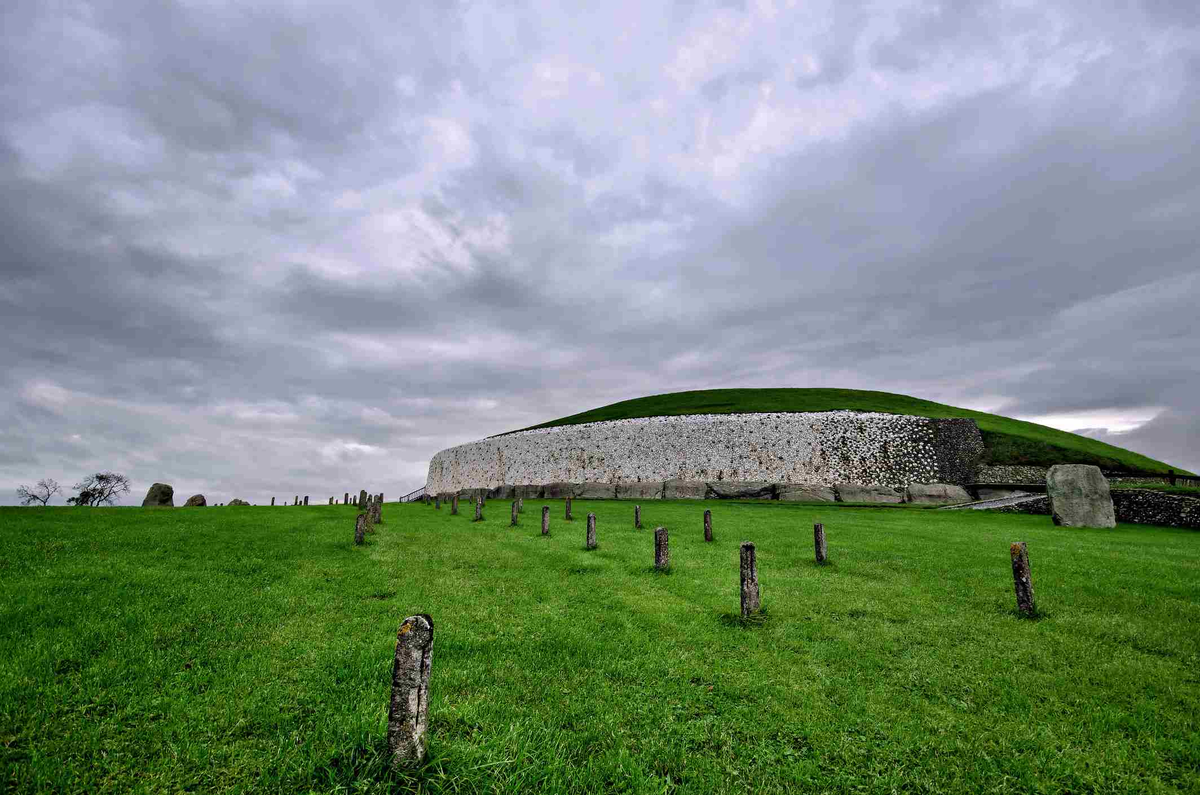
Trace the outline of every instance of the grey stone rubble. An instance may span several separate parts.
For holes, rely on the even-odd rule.
[[[398,631],[393,668],[391,696],[388,717],[387,740],[393,767],[419,763],[424,759],[426,748],[428,693],[434,637],[433,619],[427,614],[409,616],[402,622]]]
[[[1111,528],[1116,526],[1115,514],[1108,483],[1098,467],[1090,465],[1064,464],[1052,466],[1047,473],[1047,493],[1054,525],[1073,527]]]
[[[831,412],[697,415],[632,419],[539,429],[499,436],[441,451],[431,460],[426,487],[434,491],[468,488],[494,488],[504,484],[589,484],[597,498],[618,497],[636,483],[674,481],[721,484],[731,482],[798,483],[829,486],[838,483],[902,487],[912,483],[962,483],[971,480],[984,450],[980,433],[972,420],[958,419],[937,420],[921,417],[850,411]],[[545,493],[549,499],[566,495]]]

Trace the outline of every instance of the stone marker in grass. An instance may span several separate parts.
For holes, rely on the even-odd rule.
[[[814,530],[815,559],[817,564],[824,564],[827,559],[827,551],[825,531],[822,523],[814,523]]]
[[[550,510],[549,506],[543,506],[542,513],[542,518],[541,531],[542,535],[549,535],[550,531],[550,520],[549,516]]]
[[[510,527],[516,527],[518,524],[518,515],[519,511],[518,504],[518,500],[513,500],[511,508],[511,518]]]
[[[1036,610],[1029,561],[1025,542],[1015,542],[1010,545],[1010,554],[1018,611],[1025,616],[1030,617],[1035,616]]]
[[[457,493],[454,493],[451,498],[451,515],[458,515],[458,501],[459,499]]]
[[[704,534],[704,540],[707,542],[713,542],[712,525],[712,519],[711,510],[705,510],[703,518]]]
[[[371,520],[371,524],[378,524],[382,523],[381,512],[382,503],[379,501],[373,501],[370,508]]]
[[[309,496],[305,494],[303,502],[304,507],[309,505]]]
[[[759,582],[758,581],[755,544],[749,542],[743,542],[740,547],[741,615],[745,619],[758,612],[761,606]]]
[[[379,502],[381,503],[385,502],[384,496],[384,492],[380,492],[379,495]]]
[[[349,504],[350,498],[349,492],[345,492],[344,495],[343,504]]]
[[[565,497],[565,520],[570,521],[573,519],[572,514],[572,499],[569,495]]]
[[[597,548],[596,535],[596,517],[594,513],[587,513],[587,519],[586,538],[585,545],[586,549],[593,550]]]
[[[477,496],[475,503],[475,515],[473,521],[478,522],[483,520],[482,507],[483,509],[483,502],[482,498]]]
[[[271,501],[271,506],[275,506],[276,502],[276,498],[272,496]]]
[[[641,509],[640,505],[634,505],[634,523],[635,529],[642,529],[641,513]]]
[[[359,495],[358,500],[358,504],[361,506],[365,505],[367,501],[367,493],[365,489],[361,489]]]
[[[425,738],[427,727],[428,691],[434,631],[432,618],[426,614],[407,617],[402,623],[398,631],[393,670],[391,699],[388,716],[387,738],[392,767],[422,762],[425,755]]]
[[[654,532],[655,569],[659,571],[666,571],[670,565],[669,543],[668,532],[665,527],[657,527]]]
[[[295,506],[299,505],[299,495],[295,495],[294,498],[293,506]]]
[[[518,507],[518,514],[523,513],[523,498],[519,498],[517,499]]]
[[[362,545],[365,539],[365,535],[367,531],[368,521],[366,514],[358,514],[356,518],[354,541],[355,545]]]
[[[436,510],[440,510],[441,504],[440,494],[435,496],[434,506]]]

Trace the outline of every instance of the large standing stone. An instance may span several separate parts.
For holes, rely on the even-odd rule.
[[[666,571],[670,565],[669,539],[666,527],[657,527],[654,532],[655,569],[659,571]]]
[[[368,497],[367,493],[365,489],[361,489],[359,494],[358,503],[361,506],[365,506]]]
[[[143,501],[142,507],[174,507],[173,500],[173,487],[167,484],[159,483],[154,483],[148,491],[146,496]]]
[[[246,501],[236,498],[227,503],[228,506],[249,506],[250,504]]]
[[[597,548],[596,535],[596,517],[594,513],[588,513],[587,519],[585,547],[589,550],[593,550]]]
[[[1046,484],[1052,518],[1055,525],[1070,527],[1111,528],[1116,526],[1114,510],[1109,485],[1098,467],[1093,465],[1062,464],[1049,467]]]
[[[657,500],[663,499],[664,481],[642,481],[644,482],[617,483],[615,495],[617,499]]]
[[[366,513],[357,514],[356,520],[354,541],[355,545],[361,545],[364,543],[368,525],[368,519]]]
[[[276,502],[276,498],[272,496],[271,501],[271,505],[272,507],[275,506]]]
[[[932,504],[958,504],[973,501],[970,495],[962,486],[951,484],[914,484],[907,486],[907,501],[911,503]]]
[[[304,507],[309,505],[309,496],[305,494],[303,502]]]
[[[848,484],[839,484],[835,487],[841,502],[853,503],[902,503],[904,499],[903,494],[895,488],[884,486]]]
[[[196,494],[189,498],[186,502],[184,507],[205,507],[207,504],[204,495],[200,494]]]
[[[425,755],[425,738],[427,726],[428,692],[434,634],[433,620],[428,614],[407,617],[399,628],[394,661],[391,699],[388,718],[387,739],[393,767],[422,762]]]
[[[807,484],[777,484],[777,493],[779,501],[798,502],[836,502],[836,495],[833,487]]]
[[[758,612],[761,606],[760,591],[757,573],[756,552],[755,545],[750,542],[743,542],[740,547],[741,614],[744,619]]]
[[[350,498],[349,492],[345,492],[344,495],[343,503],[344,505],[349,504]]]
[[[294,495],[294,501],[293,506],[298,506],[299,504],[299,495]]]
[[[708,482],[705,497],[711,499],[751,499],[770,500],[775,498],[775,484],[761,481],[723,481]]]
[[[702,481],[688,481],[675,479],[665,481],[663,485],[663,499],[705,499],[707,492],[707,484]]]
[[[370,507],[371,525],[382,523],[381,514],[381,509],[382,503],[377,500],[371,503]],[[373,527],[371,532],[374,532]]]

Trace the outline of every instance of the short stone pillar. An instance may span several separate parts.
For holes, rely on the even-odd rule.
[[[641,505],[634,505],[634,523],[635,529],[642,529],[641,512]]]
[[[755,545],[750,542],[743,542],[740,547],[741,615],[745,619],[758,612],[761,606],[759,584],[758,580]]]
[[[379,524],[382,522],[381,515],[381,509],[382,503],[378,501],[372,502],[370,507],[371,521],[372,524]]]
[[[814,523],[814,529],[815,563],[822,565],[826,563],[827,559],[827,550],[825,530],[822,523]]]
[[[358,505],[365,505],[368,497],[367,493],[365,489],[361,489],[359,494],[358,501]]]
[[[657,527],[654,532],[655,569],[659,571],[665,571],[669,569],[670,563],[669,543],[668,532],[665,527]]]
[[[550,510],[549,506],[543,506],[542,512],[541,533],[543,535],[549,535],[550,531]]]
[[[380,492],[379,495],[379,502],[381,503],[385,502],[384,496],[384,492]]]
[[[523,513],[523,498],[519,498],[517,499],[518,507],[518,514]]]
[[[566,496],[565,501],[565,520],[569,521],[573,520],[572,513],[572,499],[570,496]]]
[[[328,504],[332,506],[334,503],[334,497],[330,496]]]
[[[713,542],[712,525],[712,519],[711,510],[705,510],[703,517],[704,537],[705,542]]]
[[[358,514],[356,518],[354,541],[355,545],[363,545],[368,525],[368,519],[366,514]]]
[[[518,526],[518,512],[519,514],[518,502],[514,500],[511,507],[511,516],[510,527],[514,527]]]
[[[451,515],[458,515],[458,506],[459,498],[456,492],[451,499]]]
[[[345,492],[344,495],[343,503],[344,505],[349,504],[350,498],[349,492]]]
[[[434,505],[436,510],[440,510],[441,504],[440,494],[435,496]]]
[[[305,494],[303,502],[304,507],[309,505],[309,496]]]
[[[293,505],[295,506],[299,505],[299,495],[295,495],[294,497],[294,501]]]
[[[271,506],[275,506],[276,502],[276,498],[272,496],[271,501]]]
[[[427,727],[428,691],[434,635],[434,626],[431,616],[424,614],[407,617],[401,624],[398,631],[393,669],[391,698],[388,716],[387,740],[393,768],[420,763],[425,757],[425,738]]]
[[[585,548],[589,550],[593,550],[597,548],[596,535],[596,517],[594,513],[588,513],[587,518],[587,522]]]
[[[1027,617],[1033,617],[1036,613],[1036,608],[1030,570],[1030,566],[1025,542],[1015,542],[1010,545],[1010,552],[1012,571],[1018,612]]]
[[[475,503],[475,513],[473,521],[478,522],[483,520],[483,516],[482,512],[483,504],[482,498],[477,497]]]

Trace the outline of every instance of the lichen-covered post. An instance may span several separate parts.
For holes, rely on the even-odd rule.
[[[482,507],[483,509],[483,501],[481,497],[477,497],[475,503],[475,515],[473,521],[478,522],[483,520]]]
[[[367,493],[365,489],[361,489],[359,495],[358,501],[357,505],[363,506],[367,503]]]
[[[550,518],[549,516],[550,510],[549,506],[543,506],[542,512],[541,535],[549,535],[550,531]]]
[[[814,523],[814,530],[815,559],[817,564],[824,564],[827,559],[827,550],[825,530],[822,523]]]
[[[587,518],[586,541],[586,549],[591,550],[596,549],[597,545],[596,538],[596,517],[594,513],[588,513]]]
[[[713,542],[712,523],[712,517],[711,510],[705,510],[703,518],[704,534],[704,540],[707,542]]]
[[[634,523],[635,529],[642,529],[641,514],[641,509],[640,505],[634,505]]]
[[[569,521],[573,520],[572,513],[572,498],[568,495],[565,499],[565,519]]]
[[[366,514],[358,514],[356,518],[354,541],[355,545],[363,545],[365,538],[365,534],[367,530],[368,523]]]
[[[371,505],[371,512],[372,524],[378,524],[382,523],[381,512],[382,503],[379,501],[373,501]]]
[[[1036,609],[1026,542],[1015,542],[1010,545],[1010,554],[1018,611],[1028,617],[1035,615]]]
[[[518,526],[518,502],[514,500],[511,507],[511,518],[510,527],[514,527]]]
[[[406,617],[398,631],[393,670],[391,701],[389,709],[387,739],[393,767],[422,762],[425,755],[425,738],[427,726],[428,692],[434,633],[433,620],[428,614]]]
[[[760,591],[757,572],[756,553],[755,545],[750,542],[743,542],[740,547],[741,617],[746,618],[759,611],[761,605],[760,600]]]
[[[670,560],[668,530],[664,527],[657,527],[654,532],[655,569],[661,571],[665,571],[669,568]]]
[[[457,493],[452,495],[451,502],[451,515],[458,515],[458,503],[459,499]]]

